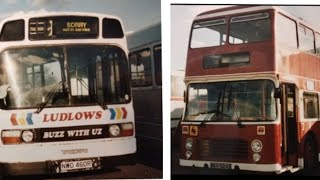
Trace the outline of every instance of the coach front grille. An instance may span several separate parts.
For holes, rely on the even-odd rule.
[[[243,160],[247,160],[248,158],[248,143],[246,140],[238,139],[202,139],[200,140],[199,141],[199,150],[200,158],[203,160],[226,161]]]

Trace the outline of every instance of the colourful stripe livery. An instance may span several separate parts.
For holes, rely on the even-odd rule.
[[[111,112],[110,119],[110,120],[121,119],[126,119],[127,115],[127,111],[125,107],[119,107],[117,108],[109,108],[110,114]]]
[[[24,113],[18,116],[16,113],[13,113],[11,116],[10,120],[11,120],[12,125],[16,126],[19,125],[32,125],[34,124],[32,118],[32,114],[34,113],[28,113],[25,115]]]

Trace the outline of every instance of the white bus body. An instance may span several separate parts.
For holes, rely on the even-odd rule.
[[[104,23],[122,24],[120,19],[110,15],[90,13],[62,13],[19,14],[2,20],[0,24],[1,33],[0,50],[0,96],[1,104],[0,115],[1,123],[0,128],[1,134],[0,157],[1,169],[4,174],[60,173],[85,170],[100,169],[104,165],[116,165],[136,152],[136,146],[134,114],[130,87],[125,84],[126,91],[120,89],[124,87],[123,82],[128,82],[128,76],[121,75],[121,70],[126,72],[127,66],[121,67],[122,63],[126,64],[128,55],[126,37],[112,38],[104,38],[105,29]],[[10,41],[10,35],[15,34],[9,32],[11,22],[23,24],[23,37],[18,40],[14,37]],[[30,81],[29,84],[19,85],[21,78]],[[86,18],[96,19],[98,23],[86,22]],[[113,69],[107,65],[112,55]],[[53,99],[62,104],[55,105]],[[58,78],[61,82],[52,82]],[[60,23],[61,17],[65,20]],[[116,97],[111,95],[119,93]]]

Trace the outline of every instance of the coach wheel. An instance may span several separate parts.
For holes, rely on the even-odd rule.
[[[317,156],[316,152],[316,148],[314,142],[311,138],[308,138],[305,143],[304,150],[304,170],[305,168],[306,172],[310,172],[316,165]]]

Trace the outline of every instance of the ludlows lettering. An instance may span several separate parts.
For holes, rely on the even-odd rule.
[[[49,122],[62,121],[66,121],[83,120],[100,119],[101,119],[102,115],[102,111],[87,111],[89,112],[85,112],[67,113],[58,113],[44,114],[43,121],[44,122]]]

